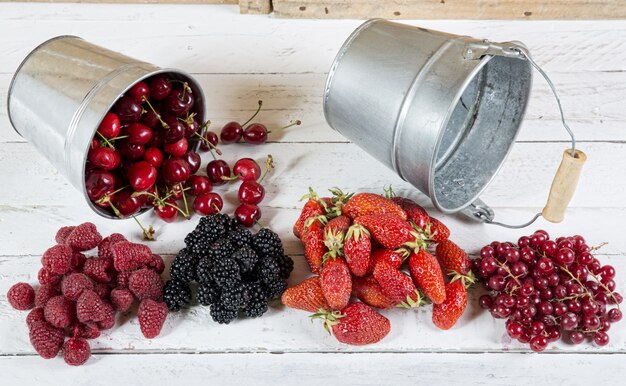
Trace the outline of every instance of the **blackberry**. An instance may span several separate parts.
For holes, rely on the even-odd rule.
[[[251,247],[245,246],[236,251],[231,257],[239,263],[240,269],[242,274],[247,274],[253,271],[258,261],[258,257],[255,251]]]
[[[247,288],[244,284],[240,283],[235,283],[231,284],[228,284],[222,287],[221,290],[220,300],[219,303],[227,309],[237,311],[241,310],[248,305],[248,302],[250,298],[250,295]]]
[[[195,230],[201,233],[204,237],[207,242],[212,243],[218,239],[225,236],[231,227],[230,222],[230,218],[226,215],[220,213],[202,217],[197,225]]]
[[[197,281],[201,283],[210,281],[210,274],[209,272],[212,265],[210,259],[205,257],[199,260],[197,266],[196,275],[197,273]]]
[[[198,302],[202,305],[207,306],[216,304],[218,301],[220,296],[220,292],[214,282],[210,281],[204,281],[198,286],[197,297]]]
[[[226,309],[222,304],[217,303],[212,305],[210,309],[210,314],[213,320],[221,324],[228,324],[237,317],[238,311]]]
[[[206,256],[210,258],[213,261],[218,260],[222,260],[228,258],[235,252],[235,248],[229,240],[224,238],[221,238],[216,241],[210,246],[206,252]]]
[[[282,243],[278,235],[274,232],[267,228],[263,228],[252,237],[252,241],[251,246],[257,253],[261,257],[272,257],[276,256],[283,255],[284,251],[283,248]]]
[[[193,244],[191,248],[191,254],[195,256],[197,259],[201,259],[207,257],[208,257],[208,251],[212,244],[212,243],[205,239],[202,239]]]
[[[258,263],[256,268],[258,277],[260,281],[264,283],[268,283],[276,281],[281,279],[281,272],[280,267],[276,261],[273,257],[265,257],[260,259]]]
[[[184,240],[185,243],[187,248],[191,249],[196,243],[204,239],[200,231],[194,230],[188,234],[187,235]]]
[[[167,281],[164,287],[163,299],[167,306],[170,311],[177,311],[181,308],[189,304],[191,299],[191,290],[189,285],[187,282],[177,279],[173,279]]]
[[[288,256],[286,255],[282,255],[280,256],[276,256],[276,258],[275,259],[280,269],[280,275],[282,279],[287,279],[290,275],[294,268],[294,263],[292,259]]]
[[[249,298],[248,305],[244,308],[244,312],[247,317],[255,318],[263,315],[268,309],[267,296],[261,284],[257,282],[252,282],[250,283],[246,283],[245,285],[249,294]]]
[[[232,230],[231,230],[227,237],[228,240],[238,249],[248,245],[251,241],[253,236],[249,230],[244,228],[240,226],[238,226]]]
[[[198,259],[193,255],[190,252],[187,248],[182,248],[174,259],[170,268],[170,275],[172,279],[178,279],[188,283],[188,282],[196,280],[196,268],[198,263]]]
[[[280,279],[272,281],[264,282],[263,287],[267,295],[268,300],[273,300],[279,298],[287,288],[287,283]]]
[[[211,278],[218,286],[222,287],[227,285],[241,282],[241,275],[239,266],[236,261],[230,258],[224,258],[226,259],[217,260],[213,261],[210,269],[209,274]]]

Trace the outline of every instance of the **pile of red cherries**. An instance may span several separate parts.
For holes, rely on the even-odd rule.
[[[623,299],[615,290],[615,269],[609,265],[603,265],[592,255],[593,249],[588,246],[582,236],[560,237],[552,241],[546,231],[539,230],[530,235],[520,237],[516,245],[509,242],[494,242],[482,248],[479,259],[473,260],[473,270],[490,293],[478,298],[481,308],[488,309],[494,318],[506,320],[506,329],[510,337],[530,346],[533,351],[539,352],[545,350],[550,342],[555,342],[563,337],[576,344],[589,340],[601,347],[609,343],[608,332],[612,323],[621,320],[622,316],[619,306]]]

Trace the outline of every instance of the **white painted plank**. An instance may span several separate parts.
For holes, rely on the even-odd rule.
[[[322,98],[326,74],[197,74],[197,78],[202,85],[207,97],[207,116],[213,123],[212,129],[219,132],[220,126],[231,120],[245,121],[255,110],[259,99],[264,100],[264,110],[256,120],[263,122],[271,129],[279,128],[293,119],[300,119],[304,125],[283,132],[270,135],[270,141],[287,142],[331,142],[348,140],[327,126],[322,109]],[[592,72],[581,79],[580,74],[555,72],[552,79],[559,91],[568,121],[579,141],[622,141],[626,140],[626,111],[623,98],[626,93],[626,72]],[[567,134],[561,125],[555,100],[548,87],[541,79],[536,79],[527,113],[519,137],[519,141],[543,141],[568,140]],[[2,74],[0,78],[0,142],[24,141],[13,129],[8,120],[6,108],[6,96],[12,74]]]
[[[72,4],[2,4],[0,10],[0,54],[4,59],[0,65],[0,72],[8,73],[13,72],[23,57],[39,43],[55,35],[64,34],[80,35],[96,43],[163,66],[181,67],[193,72],[326,72],[339,46],[362,21],[352,20],[287,20],[258,15],[240,16],[235,6],[118,5]],[[423,27],[498,41],[517,40],[526,43],[539,63],[552,71],[602,71],[623,70],[626,59],[626,21],[405,21]]]
[[[332,377],[333,382],[349,385],[380,385],[383,378],[385,384],[402,385],[426,384],[431,385],[445,385],[462,378],[465,385],[535,385],[539,384],[562,385],[611,384],[626,376],[622,355],[598,355],[588,354],[566,355],[524,355],[509,353],[493,354],[376,354],[364,355],[335,353],[322,355],[312,354],[281,354],[161,355],[97,355],[80,368],[71,368],[58,359],[45,361],[34,357],[0,357],[0,370],[8,384],[87,385],[91,386],[117,384],[150,385],[170,384],[174,378],[189,386],[210,384],[231,385],[253,384],[258,385],[282,384],[287,385],[318,386],[322,379]]]

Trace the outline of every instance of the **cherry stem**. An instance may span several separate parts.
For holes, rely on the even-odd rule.
[[[246,122],[241,125],[242,127],[246,125],[255,118],[260,111],[262,106],[262,100],[259,100],[258,103],[258,107],[256,111]]]
[[[103,135],[98,131],[95,132],[101,137],[101,138],[105,143],[107,146],[113,149],[115,149],[114,145]]]
[[[268,131],[268,134],[273,132],[285,130],[286,129],[293,126],[301,125],[301,121],[299,120],[292,120],[289,124],[280,128],[276,129],[272,131]]]
[[[225,176],[221,176],[221,179],[224,181],[231,181],[239,179],[241,176],[241,174],[237,174],[229,177]]]
[[[188,203],[186,197],[185,190],[188,190],[183,187],[182,183],[179,183],[179,186],[182,192],[184,205],[185,205],[185,211],[186,213],[185,218],[189,219],[190,218],[189,211]]]
[[[172,204],[168,202],[163,201],[163,204],[169,206],[170,206],[176,209],[177,209],[186,219],[188,215],[181,209],[176,205]]]
[[[218,214],[219,213],[221,212],[221,209],[214,203],[213,202],[212,206]]]
[[[124,136],[119,136],[109,139],[109,141],[115,141],[120,139],[124,139],[129,137],[129,135],[122,135]]]
[[[272,155],[270,154],[267,159],[265,165],[265,169],[262,175],[258,181],[256,182],[261,183],[270,170],[274,168],[273,159]]]
[[[169,128],[169,124],[168,126],[162,119],[159,113],[157,113],[157,112],[148,99],[144,96],[142,98],[145,103],[147,103],[148,106],[152,111],[160,122],[163,127],[165,128]]]
[[[152,226],[149,226],[148,229],[144,228],[144,227],[136,217],[137,216],[133,215],[131,216],[140,227],[142,230],[143,235],[145,240],[154,240],[153,236],[154,232]]]

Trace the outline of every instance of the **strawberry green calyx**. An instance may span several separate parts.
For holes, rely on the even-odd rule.
[[[449,271],[448,274],[451,278],[450,283],[455,282],[453,281],[461,280],[463,284],[466,289],[476,282],[476,278],[473,272],[471,270],[465,275],[464,275],[454,271]]]
[[[423,250],[427,250],[429,243],[429,237],[425,233],[421,231],[421,229],[414,224],[411,224],[415,230],[410,233],[414,240],[408,242],[403,245],[411,250],[414,250],[415,253],[418,253],[420,249]]]
[[[401,247],[395,250],[394,251],[394,252],[401,255],[402,256],[402,260],[403,262],[411,255],[411,251],[409,248],[405,247]]]
[[[321,225],[325,225],[328,223],[328,219],[326,216],[322,215],[317,215],[309,218],[305,221],[304,226],[308,228],[309,227],[316,221],[319,221],[323,224]]]
[[[407,295],[406,300],[397,304],[396,307],[400,308],[409,309],[417,308],[424,304],[424,295],[418,290],[417,289],[413,295]]]
[[[390,184],[388,188],[384,187],[383,186],[384,196],[385,198],[390,199],[396,196],[396,195],[392,188],[392,184],[391,186]]]
[[[328,190],[332,195],[331,202],[333,205],[331,208],[327,209],[327,213],[333,217],[337,217],[342,215],[342,207],[353,195],[353,193],[344,193],[340,188],[335,187]]]
[[[345,236],[343,231],[335,232],[331,230],[326,230],[324,234],[324,243],[328,250],[324,255],[322,264],[325,263],[328,258],[336,258],[340,256],[344,256],[344,250],[343,252]]]
[[[347,316],[339,311],[335,310],[336,311],[331,311],[324,309],[319,309],[316,313],[311,315],[310,317],[312,321],[316,319],[321,319],[323,322],[323,326],[326,331],[332,336],[332,327],[340,323],[339,319]]]
[[[355,241],[359,241],[360,237],[366,237],[370,238],[370,233],[366,228],[361,225],[357,224],[352,224],[354,225],[351,225],[347,232],[346,237],[347,238],[354,238]]]

